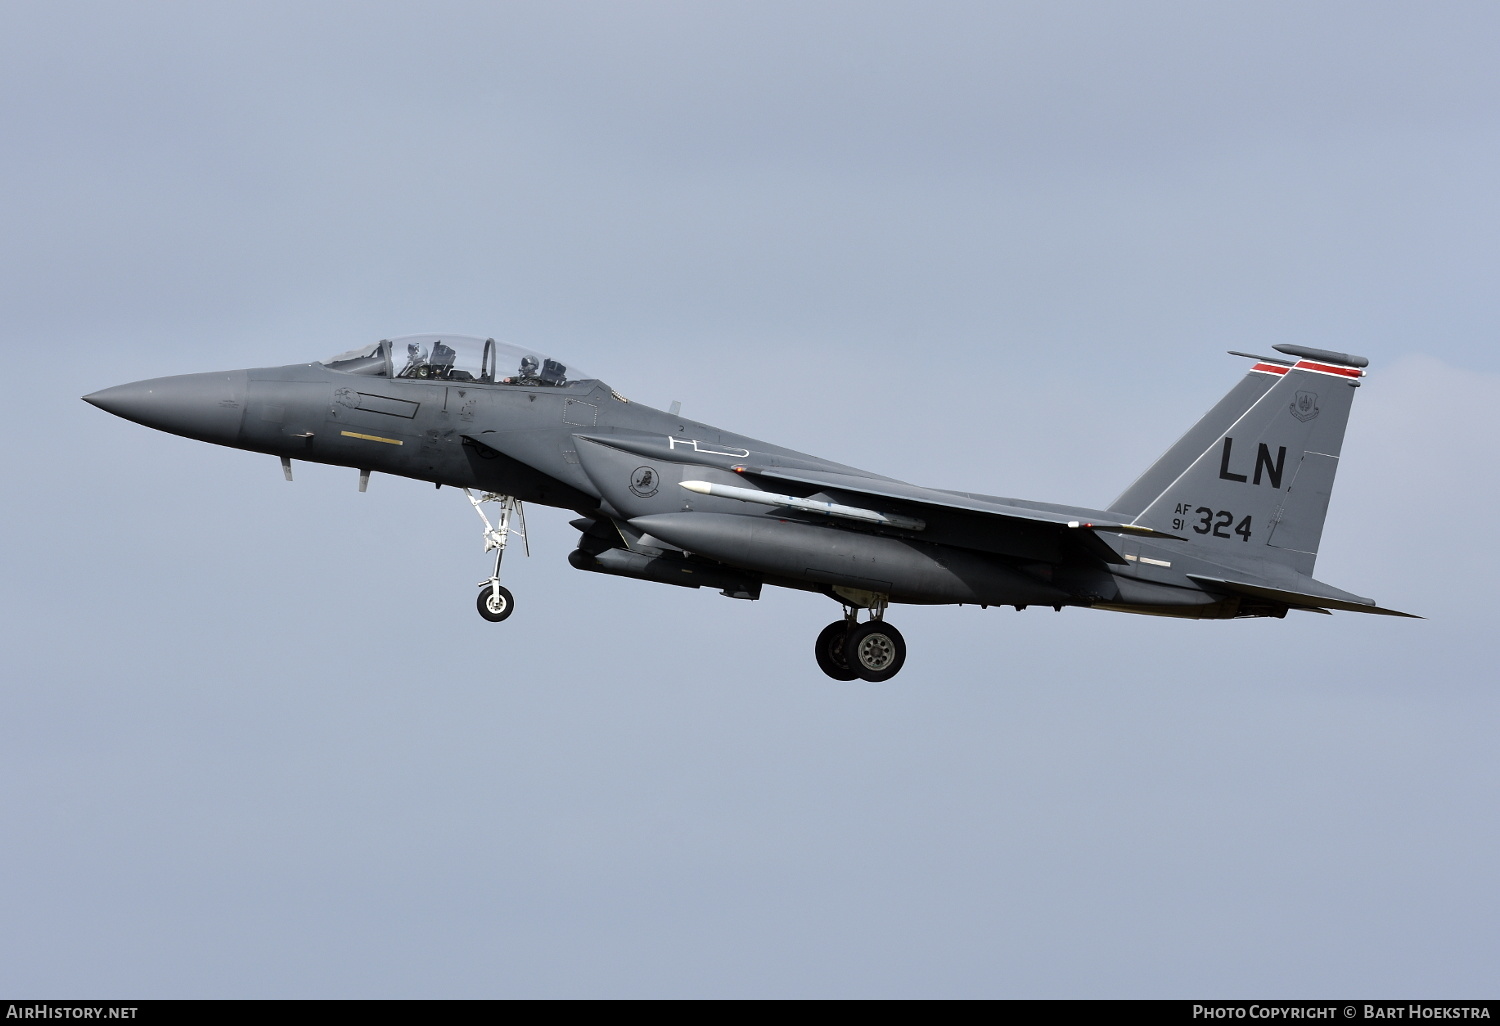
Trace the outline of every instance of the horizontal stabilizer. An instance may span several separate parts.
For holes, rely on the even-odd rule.
[[[1291,607],[1311,609],[1330,609],[1414,618],[1423,618],[1417,615],[1380,607],[1373,602],[1347,593],[1338,593],[1347,596],[1342,598],[1333,595],[1289,591],[1252,584],[1189,574],[1190,579],[1213,589],[1286,604]]]

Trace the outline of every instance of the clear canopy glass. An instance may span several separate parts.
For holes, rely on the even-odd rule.
[[[592,380],[592,376],[538,351],[474,336],[446,334],[418,334],[393,338],[342,353],[322,361],[323,365],[342,372],[402,378],[471,382],[539,387],[561,387],[585,380]]]

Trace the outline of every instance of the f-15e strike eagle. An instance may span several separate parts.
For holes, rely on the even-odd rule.
[[[386,340],[315,363],[159,378],[103,389],[84,400],[121,417],[185,437],[279,456],[289,480],[292,459],[358,468],[361,491],[374,471],[463,488],[483,520],[495,568],[477,595],[479,614],[494,622],[508,618],[515,600],[500,582],[501,557],[512,534],[524,534],[523,501],[573,510],[580,538],[568,561],[578,569],[694,588],[710,587],[731,598],[757,599],[766,585],[819,592],[842,604],[844,615],[819,633],[815,648],[819,668],[837,680],[885,681],[900,671],[907,653],[902,636],[884,617],[891,603],[1080,607],[1188,618],[1284,617],[1289,609],[1405,615],[1311,578],[1352,400],[1369,361],[1362,357],[1290,345],[1273,346],[1280,356],[1255,356],[1245,377],[1115,501],[1098,510],[921,487],[755,440],[630,401],[602,381],[539,352],[469,336],[419,335]],[[485,503],[498,504],[496,524],[485,513]]]

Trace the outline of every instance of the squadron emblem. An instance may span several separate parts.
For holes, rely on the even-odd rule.
[[[641,498],[650,498],[657,493],[659,486],[659,476],[653,467],[643,466],[638,468],[633,472],[630,483],[630,490],[637,496]]]
[[[1320,411],[1317,405],[1317,393],[1305,391],[1297,391],[1289,408],[1294,417],[1301,421],[1306,422],[1316,418]]]

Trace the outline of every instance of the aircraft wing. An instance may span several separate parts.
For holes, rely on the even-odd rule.
[[[1298,608],[1321,611],[1330,609],[1386,615],[1410,618],[1423,618],[1417,615],[1380,607],[1370,600],[1329,588],[1328,593],[1296,592],[1272,588],[1260,585],[1189,574],[1189,578],[1212,589],[1283,603]]]
[[[1092,518],[1082,513],[1067,513],[1012,505],[963,494],[936,490],[887,479],[873,479],[822,471],[737,465],[729,469],[743,476],[770,482],[785,482],[835,493],[846,498],[867,497],[900,503],[904,506],[975,515],[1004,522],[1049,526],[1074,535],[1075,539],[1109,562],[1123,563],[1111,548],[1092,537],[1092,532],[1107,532],[1177,539],[1177,536],[1113,520]]]
[[[669,439],[664,447],[659,438],[578,433],[575,438],[646,457],[690,463],[732,472],[756,488],[731,488],[705,481],[683,481],[689,490],[846,519],[944,535],[944,543],[992,552],[995,536],[1022,539],[1021,547],[1042,556],[1049,546],[1072,544],[1105,563],[1124,565],[1125,561],[1098,533],[1107,532],[1181,540],[1178,536],[1123,522],[1105,513],[1060,507],[1050,509],[1011,504],[994,498],[927,488],[888,478],[810,468],[773,467],[744,463],[748,450]],[[833,502],[806,499],[812,492],[830,495]]]

